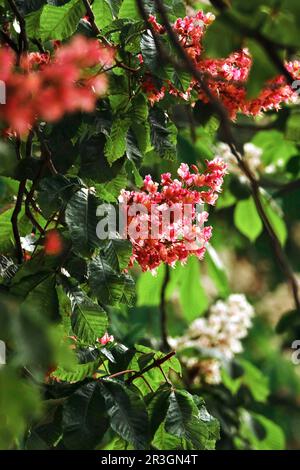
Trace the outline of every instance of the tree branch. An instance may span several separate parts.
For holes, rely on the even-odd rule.
[[[83,2],[86,8],[86,11],[88,15],[90,22],[91,25],[94,32],[97,36],[101,33],[95,22],[95,17],[90,4],[89,1],[90,0],[83,0]]]
[[[0,35],[2,39],[2,41],[7,42],[5,43],[11,47],[18,55],[19,50],[17,45],[9,36],[9,35],[2,30],[0,30]]]
[[[23,52],[27,51],[28,47],[28,41],[26,31],[26,24],[25,20],[22,16],[14,0],[8,0],[8,2],[12,10],[15,15],[18,22],[20,26],[20,31],[19,52],[18,50],[20,56],[22,52]]]
[[[171,352],[167,354],[167,355],[160,359],[154,360],[153,363],[141,370],[142,371],[137,372],[132,376],[127,379],[126,381],[129,385],[131,383],[138,378],[140,378],[144,374],[152,369],[156,367],[160,368],[161,365],[170,359],[175,355],[175,351],[171,351]]]

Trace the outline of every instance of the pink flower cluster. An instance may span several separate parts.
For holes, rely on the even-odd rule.
[[[140,265],[143,271],[154,270],[162,263],[166,263],[172,266],[178,261],[185,262],[190,254],[195,254],[200,260],[204,256],[207,243],[211,237],[212,227],[202,225],[208,220],[208,213],[202,210],[198,213],[197,205],[203,208],[204,204],[214,205],[222,186],[224,176],[226,172],[226,165],[221,159],[217,158],[211,161],[206,161],[206,169],[202,174],[194,164],[191,168],[183,162],[177,172],[180,179],[172,179],[171,174],[167,173],[162,174],[160,184],[153,181],[150,175],[146,176],[141,191],[130,191],[122,190],[118,201],[125,206],[127,221],[126,234],[133,246],[133,253],[130,263],[130,268],[135,261]],[[134,207],[139,207],[138,212],[131,212]],[[145,208],[145,210],[140,211],[140,207]],[[132,227],[135,229],[133,234]]]
[[[6,104],[0,107],[0,118],[14,131],[20,134],[26,134],[36,120],[54,121],[59,119],[66,113],[81,110],[88,112],[93,110],[98,96],[100,96],[106,91],[107,85],[105,74],[99,73],[105,66],[110,65],[113,59],[113,51],[102,46],[98,40],[87,39],[82,36],[75,36],[70,43],[57,48],[52,58],[49,54],[32,53],[24,54],[20,61],[20,67],[16,68],[16,58],[13,52],[6,48],[0,48],[0,78],[6,85]],[[92,71],[93,66],[98,70]]]
[[[251,55],[247,49],[232,53],[228,58],[217,59],[203,58],[203,47],[202,42],[206,29],[214,20],[214,15],[204,13],[200,11],[194,16],[177,19],[172,28],[177,34],[181,44],[198,69],[204,74],[211,92],[221,100],[228,111],[231,118],[235,119],[238,112],[248,115],[256,116],[265,111],[272,109],[278,110],[283,103],[293,102],[297,97],[295,91],[287,83],[284,76],[278,76],[268,82],[257,98],[248,100],[246,86],[252,63]],[[209,102],[198,81],[193,79],[185,91],[179,90],[169,81],[165,80],[161,88],[157,91],[151,76],[148,75],[142,86],[150,101],[151,105],[161,100],[168,93],[185,100],[191,99],[191,91],[195,90],[198,94],[198,98],[205,102]],[[287,69],[295,79],[300,78],[300,61],[285,63]],[[152,16],[150,21],[157,33],[164,34],[166,30],[156,20],[156,18]]]

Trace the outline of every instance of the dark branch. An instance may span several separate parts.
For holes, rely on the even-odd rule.
[[[8,45],[18,54],[19,51],[18,48],[17,44],[9,37],[9,35],[2,30],[0,30],[0,36],[4,42]]]
[[[137,372],[132,376],[127,379],[126,382],[130,384],[131,383],[138,378],[142,377],[143,375],[144,374],[154,368],[160,368],[162,364],[169,360],[170,359],[175,355],[175,351],[171,351],[171,352],[167,354],[167,355],[160,359],[154,360],[153,363],[141,370],[142,371]]]
[[[97,36],[100,34],[100,31],[95,22],[95,17],[90,4],[89,1],[90,0],[83,0],[84,6],[85,4],[87,14],[89,18],[90,23],[94,32]]]
[[[21,14],[14,0],[8,0],[8,2],[12,10],[15,15],[18,22],[20,26],[20,32],[19,51],[19,55],[23,52],[27,51],[28,47],[28,41],[26,31],[26,24],[25,20]]]

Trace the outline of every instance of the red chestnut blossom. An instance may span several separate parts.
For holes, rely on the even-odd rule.
[[[151,105],[152,107],[156,101],[157,102],[158,102],[164,98],[166,88],[167,87],[163,86],[158,90],[155,85],[151,76],[152,75],[146,74],[143,80],[142,84],[142,88],[143,90],[146,94]]]
[[[30,70],[38,66],[40,66],[44,64],[48,64],[50,61],[50,54],[48,53],[31,52],[27,54],[24,54],[21,58],[21,64],[20,62],[21,67],[25,70],[27,69]]]
[[[192,60],[198,61],[202,52],[202,46],[201,42],[205,31],[205,27],[212,23],[216,17],[213,14],[209,13],[206,16],[201,10],[194,16],[188,17],[187,15],[184,19],[178,18],[173,26],[174,31],[177,33],[182,46],[184,47],[187,53]]]
[[[75,36],[70,43],[57,48],[52,58],[47,54],[34,53],[24,54],[21,58],[19,69],[14,69],[15,57],[13,53],[5,48],[0,48],[0,79],[5,82],[7,95],[6,105],[0,107],[0,119],[4,120],[10,127],[12,131],[16,131],[20,134],[26,134],[36,120],[54,121],[61,118],[65,113],[80,110],[88,112],[93,111],[98,96],[103,95],[107,87],[107,81],[104,73],[96,74],[100,71],[104,71],[104,67],[112,63],[113,51],[102,46],[98,40],[87,39],[82,36]],[[92,74],[91,67],[97,69]]]
[[[165,28],[157,22],[156,17],[153,15],[149,15],[148,19],[149,21],[149,23],[151,23],[154,30],[156,32],[160,34],[163,34],[165,32]]]
[[[101,345],[105,346],[107,343],[115,341],[114,340],[114,336],[110,335],[106,332],[103,337],[97,339],[97,343],[98,341]]]
[[[203,173],[199,173],[198,168],[193,165],[192,172],[187,164],[182,163],[177,171],[179,179],[172,179],[170,173],[161,174],[161,183],[153,182],[150,175],[146,176],[141,191],[122,191],[119,197],[119,202],[124,204],[124,210],[127,217],[127,228],[125,234],[130,240],[133,246],[133,253],[130,263],[131,267],[136,260],[140,265],[143,271],[155,269],[163,262],[172,266],[178,261],[185,262],[190,254],[195,254],[200,260],[204,256],[207,243],[211,237],[212,227],[202,227],[208,218],[208,213],[204,211],[197,212],[197,205],[215,204],[223,182],[223,178],[226,172],[226,165],[220,158],[212,161],[206,161],[206,168]]]
[[[45,238],[44,247],[45,253],[48,255],[55,256],[59,255],[62,252],[63,248],[63,243],[61,237],[57,231],[56,230],[52,230],[48,232],[47,233]]]
[[[205,76],[211,92],[221,100],[228,111],[231,119],[235,119],[238,112],[248,115],[256,116],[265,111],[272,109],[278,110],[283,103],[289,103],[295,101],[298,95],[286,81],[285,76],[278,76],[268,82],[257,98],[248,101],[246,84],[252,64],[250,52],[246,49],[232,53],[229,57],[218,59],[202,58],[203,48],[202,42],[206,29],[214,20],[214,15],[200,12],[193,16],[177,19],[173,26],[174,31],[178,36],[180,43],[196,66]],[[185,100],[189,100],[193,89],[198,92],[198,99],[207,103],[209,100],[198,82],[194,78],[185,91],[179,90],[167,79],[160,90],[155,87],[153,80],[148,76],[142,85],[147,94],[151,105],[164,98],[167,93]],[[295,79],[300,78],[300,61],[285,63],[287,69]],[[149,19],[157,33],[164,34],[165,30],[152,15]]]

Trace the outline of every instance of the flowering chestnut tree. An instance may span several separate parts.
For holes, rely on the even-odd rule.
[[[282,418],[283,409],[270,406],[281,402],[283,387],[294,389],[287,397],[295,408],[300,391],[293,365],[279,353],[300,334],[300,300],[298,283],[299,225],[299,143],[298,120],[300,61],[296,59],[300,41],[295,31],[300,8],[271,0],[247,5],[241,0],[204,2],[173,0],[0,0],[0,339],[6,353],[0,362],[0,449],[93,449],[128,450],[282,449],[296,438]],[[278,333],[284,334],[273,347],[274,322],[259,317],[266,294],[280,286],[286,290],[284,310],[275,305]],[[285,384],[276,374],[275,361],[288,371]],[[247,280],[246,268],[256,275]]]

